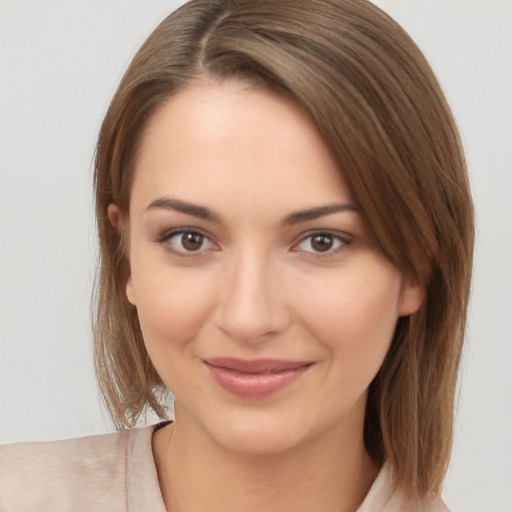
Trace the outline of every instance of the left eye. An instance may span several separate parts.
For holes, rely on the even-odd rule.
[[[208,249],[213,246],[212,242],[204,235],[202,233],[195,231],[180,231],[171,233],[167,236],[165,241],[171,251],[177,254],[186,255],[203,251]]]
[[[344,244],[348,244],[348,241],[337,235],[328,232],[324,233],[320,232],[321,233],[315,233],[308,236],[303,239],[295,246],[294,250],[307,252],[318,253],[320,254],[325,253],[333,252]]]

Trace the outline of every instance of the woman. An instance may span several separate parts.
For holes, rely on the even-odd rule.
[[[365,1],[200,0],[188,3],[163,21],[135,56],[114,97],[99,135],[96,163],[96,200],[101,257],[95,337],[97,373],[105,399],[117,427],[129,428],[148,407],[167,419],[168,392],[174,395],[175,421],[117,434],[52,443],[3,447],[0,509],[36,510],[309,510],[336,511],[447,510],[438,496],[450,452],[454,391],[466,315],[473,240],[471,201],[461,146],[450,111],[426,60],[403,30],[378,9]]]

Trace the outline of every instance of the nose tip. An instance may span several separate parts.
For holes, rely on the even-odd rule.
[[[278,281],[272,277],[272,273],[268,265],[259,264],[250,268],[244,267],[232,272],[221,288],[217,310],[215,316],[215,324],[223,333],[236,341],[247,343],[262,341],[285,330],[290,323],[290,312],[283,294],[283,290]]]

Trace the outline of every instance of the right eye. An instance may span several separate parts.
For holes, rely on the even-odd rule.
[[[202,254],[202,253],[215,247],[212,241],[202,233],[198,231],[190,229],[180,229],[178,230],[173,230],[164,234],[158,241],[164,245],[170,252],[179,256],[187,257]]]

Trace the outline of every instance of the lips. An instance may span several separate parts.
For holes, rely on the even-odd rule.
[[[229,358],[211,358],[203,361],[216,383],[225,390],[237,396],[258,398],[271,395],[287,387],[299,379],[311,366],[312,362],[278,360],[274,359],[244,360]]]

